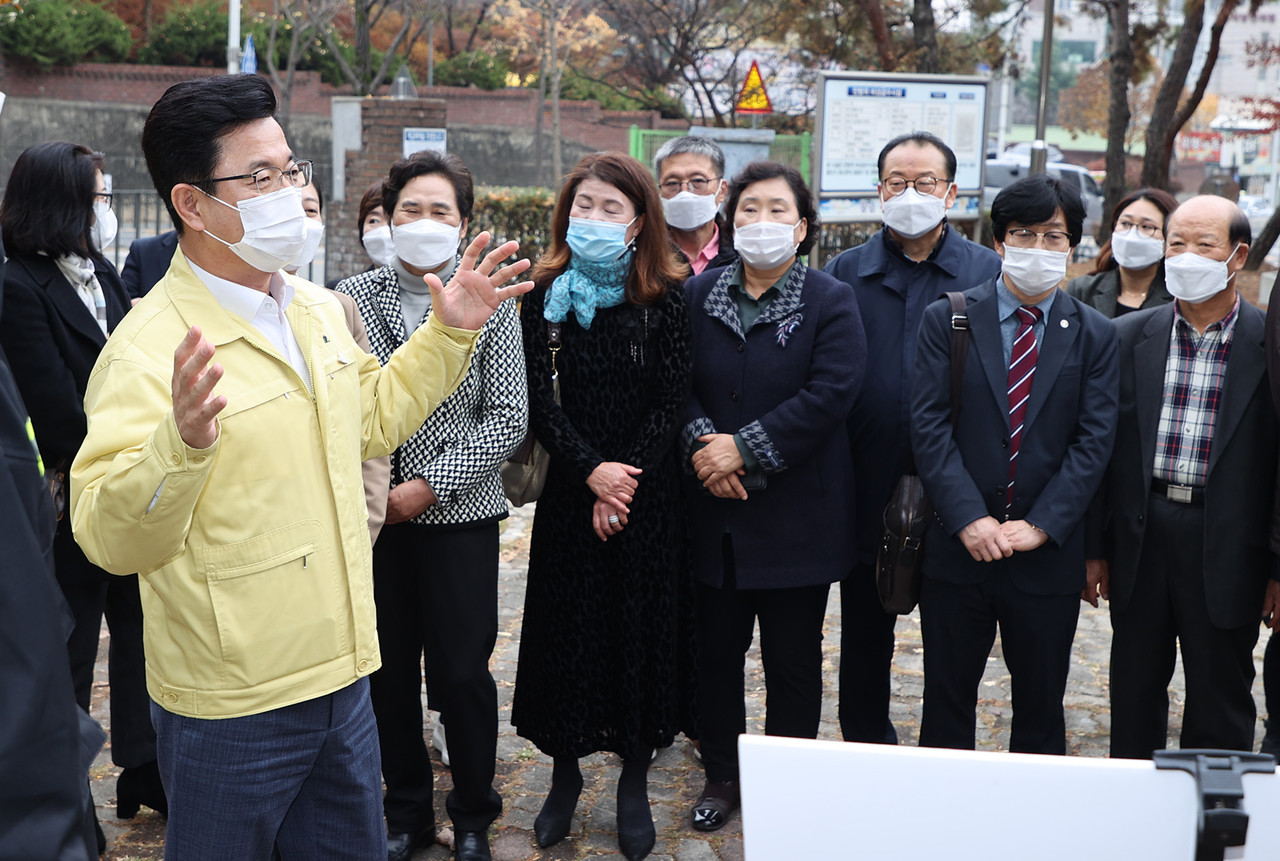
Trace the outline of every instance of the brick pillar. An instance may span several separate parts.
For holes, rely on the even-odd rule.
[[[366,98],[358,101],[360,120],[359,142],[357,147],[336,151],[342,145],[343,131],[338,128],[342,111],[335,103],[334,113],[335,168],[341,159],[343,170],[340,176],[335,170],[335,187],[340,180],[343,187],[333,189],[335,199],[326,215],[326,278],[347,277],[364,270],[369,261],[360,243],[356,222],[361,197],[373,181],[385,179],[390,165],[403,157],[402,134],[404,128],[446,128],[446,102],[436,99],[406,99]]]

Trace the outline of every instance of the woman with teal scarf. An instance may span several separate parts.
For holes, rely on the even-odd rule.
[[[647,798],[647,769],[654,750],[669,745],[677,731],[693,732],[692,597],[675,440],[688,393],[691,358],[689,318],[680,287],[689,270],[670,243],[655,180],[637,160],[614,152],[585,157],[570,175],[556,203],[550,247],[533,269],[537,288],[525,297],[521,313],[528,374],[531,430],[550,454],[550,468],[535,514],[512,721],[518,732],[555,759],[552,786],[534,828],[544,848],[569,836],[582,780],[577,759],[600,750],[618,753],[624,761],[617,789],[617,838],[627,859],[645,858],[656,838]]]

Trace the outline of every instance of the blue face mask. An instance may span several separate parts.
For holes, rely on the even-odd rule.
[[[625,239],[626,231],[635,219],[625,224],[570,217],[566,240],[574,255],[586,261],[594,263],[606,263],[618,259],[626,249],[628,244]]]

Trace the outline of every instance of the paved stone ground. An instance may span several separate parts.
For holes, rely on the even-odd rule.
[[[499,690],[500,731],[496,780],[506,808],[492,833],[494,856],[499,861],[565,861],[582,858],[623,859],[616,846],[614,791],[619,770],[618,757],[600,754],[582,761],[585,783],[570,837],[548,850],[538,849],[531,828],[550,782],[551,762],[512,730],[509,720],[516,668],[532,507],[515,511],[503,531],[500,578],[500,632],[492,663]],[[658,835],[653,861],[728,861],[744,857],[739,818],[712,836],[695,833],[687,824],[688,809],[702,787],[702,773],[687,741],[681,736],[672,747],[661,752],[650,772],[650,799]],[[1110,643],[1110,628],[1105,606],[1097,610],[1084,605],[1075,644],[1066,702],[1069,753],[1083,756],[1106,756],[1109,726],[1107,661]],[[99,818],[110,842],[106,859],[160,859],[163,851],[163,819],[145,808],[133,821],[115,819],[115,769],[108,748],[97,759],[91,774]],[[892,717],[904,745],[917,742],[923,691],[922,648],[917,615],[900,619],[894,668]],[[983,681],[978,716],[978,747],[991,751],[1007,750],[1011,715],[1008,673],[997,646]],[[839,739],[835,699],[840,625],[839,592],[833,588],[828,608],[824,654],[826,684],[820,737]],[[764,681],[756,649],[748,657],[748,720],[750,732],[763,732]],[[107,636],[104,629],[94,693],[94,716],[108,728],[106,654]],[[1183,694],[1179,669],[1172,686],[1171,746],[1176,746]],[[436,763],[436,814],[447,824],[443,799],[451,784],[449,771]],[[441,861],[450,857],[447,829],[441,836],[442,844],[417,853],[414,861]],[[1259,674],[1267,635],[1264,631],[1256,651]],[[1254,687],[1260,710],[1263,702],[1260,676]]]

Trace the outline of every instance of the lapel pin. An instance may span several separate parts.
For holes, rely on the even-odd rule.
[[[1064,318],[1060,320],[1060,324],[1061,328],[1066,329],[1069,327],[1069,321]]]

